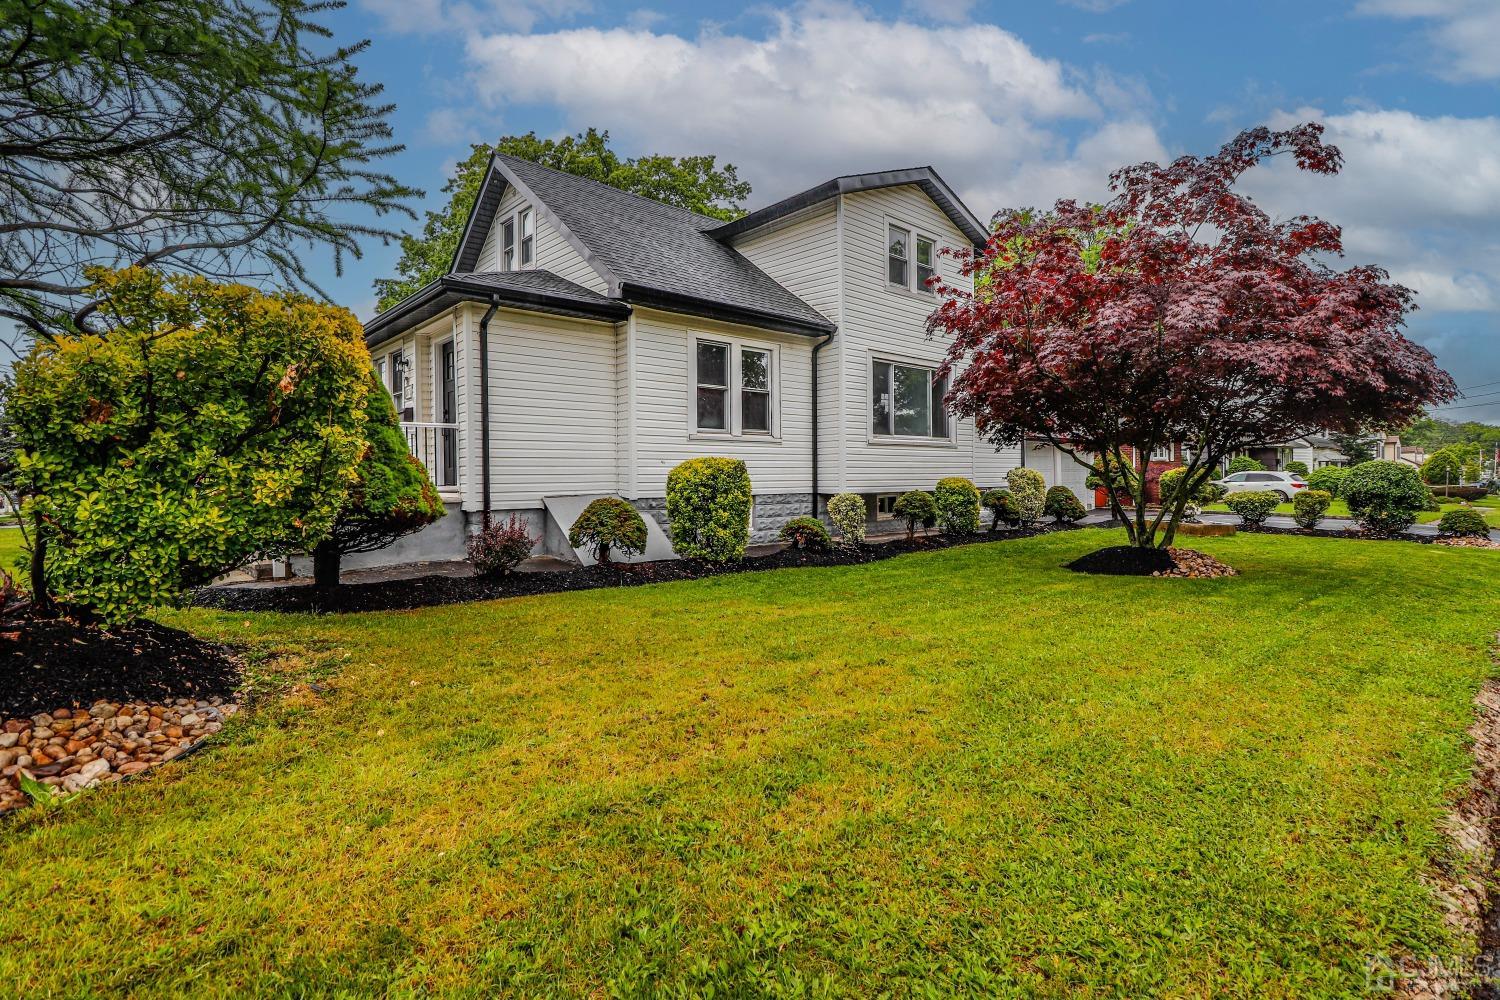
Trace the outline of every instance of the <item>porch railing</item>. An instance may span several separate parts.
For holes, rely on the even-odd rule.
[[[402,422],[401,427],[406,438],[409,450],[426,468],[436,486],[443,489],[456,488],[458,484],[458,427],[457,423]]]

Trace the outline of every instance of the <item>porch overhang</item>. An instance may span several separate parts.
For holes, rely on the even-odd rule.
[[[367,346],[373,347],[443,314],[455,306],[466,302],[495,303],[501,306],[528,311],[608,322],[619,322],[630,316],[631,308],[627,303],[589,293],[585,295],[569,294],[547,289],[518,287],[498,281],[460,275],[444,275],[365,323],[364,328]]]

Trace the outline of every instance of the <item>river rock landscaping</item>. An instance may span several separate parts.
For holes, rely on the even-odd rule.
[[[115,703],[101,701],[87,708],[60,708],[28,718],[9,718],[0,725],[0,812],[23,807],[30,801],[21,784],[23,775],[66,794],[99,784],[116,782],[177,758],[222,728],[225,719],[238,711],[239,705],[217,697],[205,700],[178,699],[169,704]]]

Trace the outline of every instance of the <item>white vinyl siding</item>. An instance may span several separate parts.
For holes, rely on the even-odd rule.
[[[501,260],[504,220],[516,222],[516,261],[522,261],[523,235],[520,225],[522,208],[530,208],[534,245],[534,260],[530,263],[517,263],[519,268],[548,270],[560,277],[602,294],[607,291],[607,286],[590,264],[563,237],[552,224],[547,213],[527,204],[516,189],[510,187],[502,197],[489,232],[486,236],[475,266],[477,272],[502,271]]]
[[[635,310],[634,381],[638,394],[631,414],[635,422],[635,497],[663,497],[670,468],[689,458],[721,455],[745,460],[756,493],[807,492],[811,475],[810,338],[776,333],[642,308]],[[699,339],[734,345],[731,351],[762,350],[771,353],[771,408],[773,434],[742,434],[697,431],[692,403],[696,390],[693,358]],[[737,398],[741,386],[732,372],[729,395]]]

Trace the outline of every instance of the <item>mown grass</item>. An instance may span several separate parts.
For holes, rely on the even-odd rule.
[[[19,529],[0,526],[0,568],[14,575],[18,570],[18,562],[22,549],[22,534]]]
[[[1478,509],[1492,528],[1500,529],[1500,497],[1488,496],[1473,502],[1472,506]],[[1440,511],[1422,511],[1417,514],[1417,523],[1431,523],[1440,520],[1443,513],[1464,506],[1457,503],[1440,504]],[[1326,513],[1327,517],[1347,518],[1352,517],[1346,503],[1342,499],[1334,499]],[[1293,504],[1284,502],[1275,508],[1274,513],[1290,517],[1293,513]],[[1228,512],[1229,508],[1222,503],[1204,505],[1205,510],[1217,512]]]
[[[0,831],[0,978],[19,995],[646,995],[1351,996],[1364,992],[1370,955],[1460,953],[1423,878],[1449,856],[1439,821],[1470,773],[1465,735],[1500,615],[1500,553],[1392,543],[1257,536],[1193,541],[1243,570],[1239,578],[1194,582],[1078,576],[1060,565],[1121,535],[1088,530],[842,568],[750,574],[687,583],[338,618],[182,613],[175,622],[260,649],[293,650],[280,675],[319,670],[324,688],[269,700],[207,752]]]

